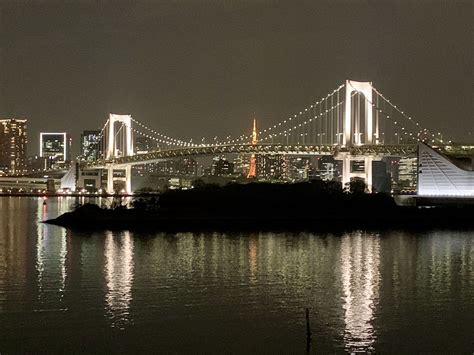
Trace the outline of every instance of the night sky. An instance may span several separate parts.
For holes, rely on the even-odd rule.
[[[168,135],[183,138],[197,138],[250,133],[251,117],[256,115],[261,127],[278,122],[335,89],[347,78],[372,81],[381,92],[426,127],[443,132],[446,138],[461,141],[474,141],[473,96],[473,53],[472,1],[314,1],[308,2],[276,1],[37,1],[0,0],[0,117],[25,117],[29,119],[30,154],[36,154],[39,131],[69,131],[77,144],[81,130],[98,128],[105,122],[108,112],[126,113]]]

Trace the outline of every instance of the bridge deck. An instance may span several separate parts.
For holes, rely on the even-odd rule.
[[[193,156],[199,156],[225,154],[249,154],[272,155],[330,155],[349,154],[355,156],[410,156],[416,154],[417,144],[383,145],[365,145],[344,147],[337,145],[295,145],[273,144],[231,144],[229,145],[217,145],[179,148],[175,149],[163,150],[117,158],[105,161],[99,161],[95,163],[89,163],[85,168],[101,168],[111,165],[118,168],[125,166],[145,164],[152,163],[174,158]],[[457,155],[474,155],[474,145],[447,145],[436,147],[446,153]]]

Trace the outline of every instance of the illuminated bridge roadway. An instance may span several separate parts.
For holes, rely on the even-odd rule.
[[[369,145],[351,146],[345,147],[337,145],[307,145],[263,144],[258,144],[238,144],[216,145],[178,148],[163,150],[159,150],[147,153],[121,157],[107,160],[97,161],[87,164],[84,168],[104,168],[111,165],[119,169],[129,166],[152,163],[175,158],[194,156],[200,156],[226,154],[248,154],[271,155],[330,155],[335,156],[346,153],[352,156],[372,156],[376,157],[391,156],[412,156],[416,154],[417,144],[379,145]],[[474,154],[474,146],[458,145],[446,145],[434,147],[445,153],[460,156]]]
[[[102,168],[111,164],[116,168],[122,168],[127,166],[154,163],[168,159],[192,156],[219,155],[220,154],[248,154],[271,155],[337,155],[340,153],[349,153],[352,155],[401,155],[414,154],[416,151],[416,144],[392,146],[370,145],[344,147],[333,145],[296,145],[274,144],[229,144],[227,145],[215,145],[192,147],[179,148],[155,151],[143,154],[136,154],[132,156],[125,156],[103,161],[97,161],[87,165],[88,168]]]

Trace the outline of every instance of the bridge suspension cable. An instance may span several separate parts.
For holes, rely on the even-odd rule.
[[[433,141],[437,139],[435,135],[431,134],[410,116],[401,110],[370,84],[365,82],[354,82],[349,80],[325,96],[309,105],[300,111],[279,122],[259,132],[259,143],[268,143],[329,146],[345,145],[348,140],[356,145],[369,144],[398,144],[408,142],[412,143],[416,140],[429,136]],[[218,140],[216,136],[212,144],[199,143],[171,137],[161,133],[130,116],[129,121],[133,122],[133,126],[128,122],[128,130],[139,136],[143,136],[157,143],[157,150],[180,148],[210,147],[236,144],[241,145],[250,144],[251,135],[245,134],[232,139],[229,135],[226,140]],[[109,119],[101,129],[98,139],[98,144],[102,145],[100,151],[105,152],[106,138],[112,134],[107,130],[114,129],[114,154],[122,154],[124,148],[127,144],[131,147],[122,131],[124,127],[123,121],[117,132],[115,127],[110,127]],[[351,85],[351,90],[342,91],[347,85]],[[366,87],[357,85],[363,83]],[[361,119],[364,114],[366,119]],[[119,145],[123,150],[118,149]],[[350,99],[350,103],[345,102]]]
[[[378,141],[377,143],[388,144],[398,144],[402,143],[403,139],[402,135],[413,141],[409,143],[414,143],[418,138],[421,132],[415,131],[410,132],[406,128],[393,118],[393,114],[388,113],[370,100],[364,97],[368,104],[375,109],[378,115],[382,114],[384,116],[383,118],[387,121],[382,121],[383,130],[382,137],[377,137]],[[393,124],[393,127],[387,127],[383,122]],[[392,132],[394,135],[390,136]],[[392,131],[387,131],[390,129]]]
[[[407,130],[409,131],[412,129],[403,126],[398,119],[397,121],[394,117],[393,109],[410,124],[415,129],[410,132],[417,135],[416,140],[423,140],[430,136],[431,142],[440,142],[440,138],[437,138],[435,134],[431,133],[418,122],[401,110],[374,87],[373,89],[377,96],[376,97],[380,97],[387,104],[388,104],[391,110],[391,114],[387,113],[386,109],[382,109],[381,105],[377,102],[377,103],[372,102],[368,100],[369,104],[370,104],[374,107],[376,111],[384,114],[388,120],[390,120],[396,125],[400,126],[403,134],[407,136]]]
[[[341,108],[343,101],[339,91],[345,86],[341,85],[330,93],[296,113],[288,117],[288,118],[265,129],[260,132],[260,141],[264,142],[269,141],[274,143],[276,139],[282,139],[287,141],[282,143],[296,143],[300,142],[318,144],[334,144],[337,140],[337,132],[342,129],[342,115],[343,111]],[[330,130],[333,133],[325,133]]]
[[[345,97],[340,92],[346,85],[341,85],[326,96],[285,120],[267,128],[260,132],[259,142],[302,144],[334,145],[342,143],[342,139],[344,123],[343,121]],[[353,125],[355,141],[362,145],[362,139],[360,138],[367,123],[360,119],[367,109],[373,110],[375,130],[375,144],[395,143],[399,144],[403,139],[416,140],[429,135],[435,141],[437,136],[431,134],[418,123],[383,96],[377,89],[371,86],[376,95],[374,99],[370,100],[360,91],[352,87],[350,99],[353,106],[351,121]],[[412,128],[403,125],[402,119],[406,119]],[[397,119],[397,114],[402,116]]]
[[[330,145],[340,143],[343,125],[343,108],[344,100],[340,92],[345,85],[341,85],[330,93],[297,113],[278,123],[271,126],[260,132],[260,141],[275,143],[275,139],[280,143],[293,144],[326,144]],[[279,139],[283,139],[284,141],[278,141]]]
[[[192,140],[186,141],[179,139],[173,138],[163,134],[147,126],[141,122],[132,118],[132,121],[139,126],[150,133],[146,133],[136,130],[134,131],[142,135],[155,140],[157,142],[169,145],[173,145],[177,147],[193,147],[209,145],[201,143],[202,144],[193,143]],[[242,135],[234,139],[228,138],[227,140],[221,141],[216,140],[216,143],[223,145],[236,143],[245,141],[252,137],[250,135]]]
[[[163,134],[149,127],[137,120],[132,118],[132,122],[136,123],[137,125],[150,132],[158,137],[164,141],[162,142],[169,142],[170,145],[173,144],[177,146],[187,146],[187,144],[192,144],[192,143],[184,141],[184,140],[173,138]],[[150,135],[147,136],[151,137]]]
[[[185,142],[181,142],[177,143],[173,141],[152,136],[147,133],[145,133],[133,127],[132,128],[132,132],[133,132],[140,136],[148,138],[152,140],[158,144],[157,147],[161,151],[163,147],[167,149],[177,147],[188,147],[192,146],[191,143]],[[160,144],[164,145],[164,147],[160,146]]]

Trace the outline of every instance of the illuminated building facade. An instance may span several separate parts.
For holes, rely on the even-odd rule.
[[[162,161],[154,163],[133,166],[134,175],[139,176],[145,176],[152,175],[150,176],[173,177],[193,177],[198,176],[199,165],[195,158],[191,157],[185,157],[183,158]]]
[[[246,177],[248,174],[249,169],[250,165],[250,162],[248,158],[248,155],[240,154],[233,159],[234,165],[234,172],[239,175],[242,176]]]
[[[154,163],[133,166],[134,175],[142,176],[151,175],[155,176],[178,177],[194,177],[198,175],[198,163],[194,157],[183,157],[183,158],[167,160]],[[159,146],[156,141],[148,137],[142,136],[135,137],[134,146],[135,154],[145,154],[159,149]]]
[[[301,181],[308,180],[311,174],[312,166],[310,157],[290,157],[288,160],[288,176],[290,180],[295,181]]]
[[[318,158],[318,169],[317,173],[315,177],[325,181],[338,181],[341,179],[342,169],[340,161],[335,160],[333,156],[326,155],[328,156],[322,156]]]
[[[149,152],[157,149],[157,143],[152,140],[151,138],[143,136],[136,136],[134,144],[134,148],[135,154],[145,154]],[[166,162],[162,162],[162,164],[158,163],[154,163],[134,166],[132,169],[134,175],[143,176],[147,175],[154,174],[160,171],[160,167],[167,166]]]
[[[225,157],[218,157],[218,156],[213,158],[211,169],[211,175],[214,176],[228,176],[233,174],[234,172],[234,164],[226,159]]]
[[[64,163],[71,160],[70,156],[71,152],[71,141],[66,132],[60,133],[40,133],[40,156],[49,158],[53,165]]]
[[[256,169],[258,177],[264,179],[285,179],[287,176],[287,161],[284,156],[280,155],[258,155],[256,161]]]
[[[157,171],[158,175],[173,176],[197,176],[197,163],[195,159],[191,157],[187,157],[185,158],[177,159],[156,163]]]
[[[27,168],[27,172],[31,173],[40,172],[47,170],[51,167],[51,163],[49,159],[45,157],[33,156],[31,156],[27,158],[26,166]]]
[[[398,184],[399,188],[406,190],[415,190],[417,182],[417,160],[414,156],[413,158],[400,158],[398,166]]]
[[[0,119],[0,171],[7,174],[21,174],[25,172],[26,166],[27,131],[27,119],[13,119]]]
[[[102,155],[102,151],[100,143],[101,135],[99,130],[84,130],[81,135],[81,156],[83,160],[88,161],[93,161],[98,159]]]
[[[194,158],[190,157],[186,157],[186,158],[179,159],[179,168],[182,173],[182,175],[187,176],[198,176],[198,164],[196,160]]]
[[[474,172],[471,165],[471,170],[459,166],[445,156],[439,153],[424,143],[419,143],[418,148],[418,196],[431,196],[474,197]]]
[[[399,180],[399,158],[395,157],[386,157],[382,159],[385,161],[387,166],[387,173],[390,175],[391,179],[391,186],[393,187],[397,185]]]

